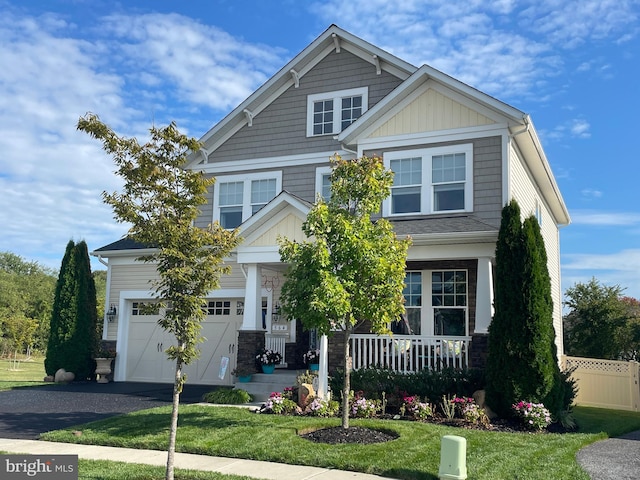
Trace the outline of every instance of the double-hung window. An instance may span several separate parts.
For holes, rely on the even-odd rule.
[[[256,213],[272,199],[276,196],[281,189],[281,172],[264,172],[259,174],[238,175],[218,177],[215,185],[214,202],[214,220],[219,220],[221,226],[227,229],[235,228],[245,221],[252,215]]]
[[[339,133],[350,125],[364,113],[365,113],[368,107],[368,88],[358,88],[311,95],[307,96],[307,136],[319,136]]]
[[[394,180],[391,191],[391,196],[383,203],[383,214],[387,216],[400,215],[471,211],[473,206],[472,163],[472,144],[417,150],[386,152],[384,156],[386,166],[394,172]]]
[[[327,203],[331,196],[331,183],[330,178],[332,171],[331,166],[325,167],[316,167],[316,183],[315,187],[316,195],[320,195]]]
[[[406,272],[404,293],[406,317],[392,325],[392,329],[395,333],[431,336],[468,336],[468,276],[466,270],[425,270],[423,271],[410,271]]]

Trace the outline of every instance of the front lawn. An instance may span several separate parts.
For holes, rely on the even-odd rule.
[[[403,479],[436,479],[438,475],[441,437],[445,435],[459,435],[467,439],[467,465],[469,478],[480,479],[588,479],[587,475],[578,465],[575,459],[576,452],[584,446],[607,436],[640,429],[640,414],[599,409],[575,408],[575,414],[582,433],[565,434],[503,433],[465,429],[407,421],[381,420],[351,420],[352,425],[393,431],[399,435],[398,439],[390,442],[366,445],[353,444],[333,445],[313,443],[299,437],[298,432],[341,424],[339,419],[254,414],[244,409],[202,405],[181,406],[177,450],[182,452],[270,461],[358,471]],[[45,434],[44,440],[166,450],[171,407],[161,407]],[[83,433],[79,436],[72,434],[77,430]]]
[[[0,391],[20,387],[42,385],[46,383],[43,380],[46,374],[44,368],[44,358],[40,357],[33,357],[26,360],[21,355],[18,361],[11,359],[0,359]]]

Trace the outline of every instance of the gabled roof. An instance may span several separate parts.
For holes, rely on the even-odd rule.
[[[284,190],[239,227],[243,241],[237,248],[237,263],[281,264],[278,241],[279,236],[285,236],[291,240],[303,241],[307,239],[302,230],[302,225],[312,205],[308,202]]]
[[[479,108],[485,116],[492,117],[497,123],[506,124],[511,138],[516,144],[550,207],[557,224],[567,226],[570,222],[569,213],[554,177],[538,136],[529,115],[516,108],[509,105],[427,65],[423,65],[400,85],[337,136],[338,141],[353,148],[386,120],[399,105],[427,82],[431,81],[443,86],[457,96],[467,100]]]
[[[249,239],[266,226],[271,225],[275,216],[282,211],[292,206],[299,213],[302,218],[306,218],[306,216],[312,206],[312,204],[284,190],[268,203],[257,212],[240,225],[239,229],[245,241]]]
[[[335,25],[331,26],[282,68],[271,78],[200,138],[203,147],[199,153],[194,154],[190,160],[190,165],[194,165],[204,160],[211,152],[248,122],[250,117],[258,114],[287,89],[296,85],[297,81],[329,54],[333,51],[343,49],[369,62],[377,68],[388,71],[402,79],[408,78],[418,68],[357,37]]]
[[[344,144],[353,145],[359,137],[371,130],[373,126],[382,122],[385,115],[429,80],[434,81],[486,110],[496,121],[500,118],[506,120],[509,125],[524,125],[525,113],[470,86],[428,65],[423,65],[393,91],[365,113],[356,121],[338,135],[337,139]]]

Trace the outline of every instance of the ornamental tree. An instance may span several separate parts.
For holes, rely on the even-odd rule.
[[[223,264],[223,260],[239,242],[238,232],[225,230],[217,222],[205,228],[196,227],[194,223],[199,213],[199,207],[206,202],[206,191],[216,180],[204,176],[202,172],[184,169],[187,154],[201,149],[198,141],[180,134],[174,122],[163,128],[151,127],[148,143],[140,145],[136,139],[119,137],[95,115],[89,114],[79,119],[78,129],[101,141],[104,150],[114,158],[117,174],[125,181],[122,193],[103,193],[103,200],[113,208],[116,221],[130,223],[128,235],[133,240],[154,248],[154,253],[140,257],[141,261],[154,264],[160,278],[152,283],[161,307],[165,307],[158,325],[175,336],[175,343],[166,350],[167,356],[176,362],[166,474],[166,480],[174,479],[174,460],[179,400],[186,378],[183,372],[183,366],[190,363],[200,355],[196,345],[203,340],[200,334],[201,323],[205,314],[202,308],[209,291],[219,288],[221,275],[230,272],[230,267]]]
[[[389,333],[388,325],[404,313],[403,293],[407,250],[411,239],[401,240],[397,238],[390,223],[384,219],[371,220],[378,211],[382,201],[389,196],[393,179],[392,172],[385,168],[380,158],[363,157],[355,160],[344,160],[336,155],[331,159],[332,167],[330,200],[319,198],[309,212],[302,228],[309,241],[301,242],[279,239],[281,259],[289,265],[280,296],[284,313],[290,318],[298,318],[307,329],[316,328],[321,335],[331,335],[340,330],[344,338],[343,364],[345,380],[342,395],[342,427],[349,428],[349,403],[351,360],[349,348],[350,335],[359,323],[368,322],[372,331],[378,333]]]

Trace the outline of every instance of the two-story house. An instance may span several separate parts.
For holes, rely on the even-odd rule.
[[[283,366],[301,365],[301,355],[316,339],[294,319],[283,319],[279,313],[279,294],[285,269],[278,252],[278,235],[304,240],[301,225],[316,195],[329,195],[329,158],[337,152],[344,158],[379,155],[395,174],[391,195],[383,202],[381,214],[392,221],[399,236],[411,235],[413,241],[406,264],[406,318],[393,326],[394,336],[378,337],[360,331],[352,337],[355,368],[379,363],[406,370],[443,365],[482,366],[486,355],[488,327],[492,317],[494,257],[502,207],[514,197],[526,216],[533,214],[539,219],[548,254],[554,304],[554,322],[558,352],[562,352],[559,227],[569,224],[569,215],[529,115],[426,65],[418,68],[345,31],[332,25],[249,97],[201,137],[204,148],[192,156],[186,168],[199,170],[217,178],[198,222],[203,227],[215,220],[228,228],[240,227],[243,242],[228,261],[233,271],[207,301],[200,360],[187,367],[190,383],[231,384],[230,369],[239,362],[250,364],[258,347],[267,345],[284,353]],[[117,340],[115,380],[172,382],[173,366],[162,353],[172,341],[157,324],[158,316],[141,314],[140,304],[154,301],[149,281],[156,275],[153,266],[135,260],[145,249],[124,239],[91,252],[108,264],[107,301],[112,315],[105,315],[104,339]],[[330,368],[336,367],[340,349],[330,346]]]

